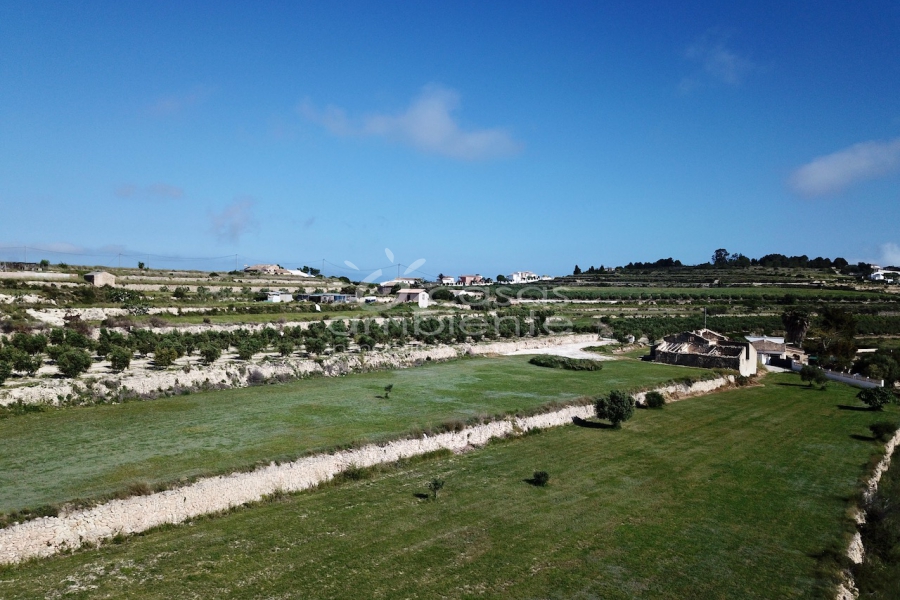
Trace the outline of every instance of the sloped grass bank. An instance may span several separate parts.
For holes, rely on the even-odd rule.
[[[834,570],[827,557],[845,547],[852,524],[848,511],[859,490],[859,482],[880,446],[869,438],[868,426],[886,415],[839,407],[856,406],[853,389],[835,385],[823,392],[802,387],[793,375],[767,376],[763,386],[733,390],[673,404],[664,411],[641,411],[620,430],[563,427],[495,444],[472,453],[405,464],[375,475],[280,498],[219,517],[198,519],[187,526],[166,527],[101,548],[0,569],[0,595],[6,598],[58,596],[77,598],[300,597],[441,597],[766,598],[830,596]],[[552,475],[548,487],[536,487],[525,482],[538,469]],[[446,482],[436,501],[423,499],[433,478]]]
[[[699,374],[703,371],[629,361],[609,361],[602,372],[573,372],[544,369],[527,364],[528,356],[467,359],[409,369],[297,381],[284,384],[203,393],[144,402],[50,411],[0,420],[0,511],[7,513],[45,506],[37,514],[53,514],[53,505],[77,499],[98,499],[119,493],[142,492],[162,484],[203,475],[230,472],[275,460],[284,461],[341,446],[382,441],[439,427],[459,427],[470,419],[535,410],[548,404],[568,402],[585,395],[602,394],[614,388],[630,389],[654,386],[672,378]],[[394,385],[389,399],[383,398],[385,386]],[[26,515],[10,515],[7,522]]]

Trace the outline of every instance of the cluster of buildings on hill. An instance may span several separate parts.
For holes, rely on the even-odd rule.
[[[276,264],[257,264],[245,266],[244,271],[249,274],[272,275],[295,275],[305,277],[314,276],[302,270],[285,269]],[[466,274],[455,277],[438,275],[437,281],[440,285],[453,286],[488,285],[494,283],[490,278],[485,278],[478,274],[472,275]],[[551,276],[540,276],[530,271],[517,271],[498,279],[497,283],[518,284],[552,280]],[[392,285],[397,283],[414,285],[424,281],[420,278],[411,278],[399,277],[391,281],[385,282],[379,285]]]

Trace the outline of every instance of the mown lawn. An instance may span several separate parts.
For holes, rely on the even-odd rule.
[[[696,370],[626,360],[605,362],[603,371],[577,373],[528,365],[528,356],[468,359],[401,370],[304,380],[283,384],[205,393],[117,405],[57,410],[0,420],[0,511],[6,512],[110,494],[139,483],[151,485],[204,474],[234,470],[262,461],[283,460],[353,442],[383,440],[452,420],[526,410],[555,401],[565,401],[585,395],[598,395],[614,388],[632,388],[655,385],[670,378],[696,374]],[[379,398],[388,384],[394,384],[390,399]]]
[[[469,454],[408,464],[366,479],[304,493],[181,526],[164,528],[105,547],[0,570],[0,596],[11,599],[40,597],[115,598],[804,598],[828,595],[830,565],[819,557],[844,547],[849,524],[847,504],[878,445],[867,438],[870,422],[898,416],[896,409],[883,414],[839,408],[856,405],[853,389],[835,385],[825,392],[799,387],[795,375],[767,376],[764,387],[740,389],[679,402],[659,411],[641,411],[619,431],[569,426],[486,447]],[[433,476],[446,482],[436,502],[420,498]],[[547,488],[537,488],[524,481],[538,468],[552,475]]]

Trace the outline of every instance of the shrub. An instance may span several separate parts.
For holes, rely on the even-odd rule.
[[[648,408],[656,409],[660,409],[664,407],[665,403],[665,399],[663,395],[659,392],[655,391],[651,391],[646,393],[645,398],[645,403]]]
[[[538,366],[550,368],[559,368],[578,371],[598,371],[602,369],[602,365],[599,361],[595,361],[590,359],[580,359],[568,358],[550,355],[536,355],[529,360],[529,363]]]
[[[5,382],[5,380],[9,378],[12,372],[12,367],[8,363],[4,361],[0,361],[0,386]]]
[[[890,439],[898,429],[898,424],[891,422],[880,421],[870,425],[869,428],[874,437],[882,442],[888,442]]]
[[[384,396],[385,400],[390,398],[390,394],[393,389],[393,384],[390,384],[384,387]]]
[[[73,378],[87,371],[90,367],[92,363],[91,357],[85,350],[78,348],[69,348],[60,354],[57,360],[57,365],[61,373],[67,377]]]
[[[157,346],[154,352],[154,364],[158,367],[165,368],[173,364],[178,357],[178,353],[174,348],[166,346]]]
[[[801,369],[800,374],[801,380],[807,382],[811,387],[814,383],[824,388],[828,380],[824,371],[824,370],[818,367],[810,365],[804,365]]]
[[[203,360],[207,364],[213,364],[221,355],[221,349],[217,346],[213,344],[206,344],[200,347],[199,352]]]
[[[293,353],[294,349],[294,342],[288,338],[283,338],[277,345],[277,349],[280,355],[285,357],[289,356]]]
[[[133,354],[132,350],[116,346],[109,352],[109,358],[111,365],[111,369],[115,372],[121,372],[128,368]]]
[[[635,409],[635,402],[633,397],[619,390],[612,390],[607,397],[601,397],[596,400],[595,406],[596,416],[601,419],[609,420],[615,428],[619,428],[622,422],[626,421],[632,417]]]
[[[250,384],[257,385],[265,383],[265,377],[263,373],[258,369],[254,369],[250,371],[248,377],[248,381]]]
[[[549,481],[550,477],[549,473],[545,471],[535,471],[533,474],[532,481],[533,485],[543,487],[547,485]]]
[[[428,489],[431,491],[433,500],[436,500],[438,492],[444,487],[444,481],[436,478],[433,478],[428,484]]]
[[[892,403],[896,403],[896,399],[893,394],[889,389],[882,387],[877,387],[862,390],[857,394],[857,398],[870,407],[870,409],[880,411],[887,404]]]

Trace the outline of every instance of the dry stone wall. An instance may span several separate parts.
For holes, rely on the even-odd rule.
[[[245,387],[251,384],[251,378],[296,378],[314,375],[339,376],[353,372],[410,367],[429,360],[442,361],[469,355],[509,354],[514,351],[596,341],[596,335],[564,335],[533,338],[520,338],[515,340],[473,344],[422,346],[410,345],[405,347],[376,352],[358,353],[343,353],[318,360],[296,357],[285,358],[270,356],[263,360],[237,362],[221,359],[209,367],[193,363],[188,371],[176,367],[166,371],[132,369],[120,374],[91,374],[96,379],[105,383],[94,382],[88,390],[86,380],[42,379],[36,385],[28,387],[0,387],[0,406],[17,402],[58,404],[70,396],[85,394],[97,398],[112,398],[124,393],[132,397],[153,397],[175,389],[192,389]]]

